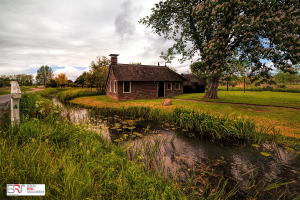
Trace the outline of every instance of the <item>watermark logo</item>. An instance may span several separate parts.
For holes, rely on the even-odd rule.
[[[7,184],[7,196],[45,196],[45,184]]]

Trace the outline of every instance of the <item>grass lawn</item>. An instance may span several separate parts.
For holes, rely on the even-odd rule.
[[[206,94],[204,93],[198,93],[186,94],[174,96],[172,96],[172,98],[179,99],[186,99],[203,101],[214,102],[223,102],[240,104],[263,105],[275,106],[293,108],[300,108],[300,93],[275,92],[267,91],[246,91],[245,93],[242,91],[218,91],[218,99],[206,99],[202,97]]]
[[[99,96],[82,97],[71,100],[70,103],[71,103],[83,106],[91,105],[99,108],[106,107],[114,107],[145,106],[155,108],[161,108],[165,110],[173,110],[176,106],[181,107],[182,106],[196,110],[203,110],[223,116],[230,115],[228,116],[238,115],[243,118],[250,119],[256,122],[260,126],[275,126],[276,130],[280,129],[282,135],[300,137],[300,110],[280,107],[266,107],[249,105],[229,104],[220,104],[201,102],[195,102],[179,100],[172,100],[173,105],[166,107],[162,107],[161,104],[163,99],[159,99],[149,100],[143,99],[123,101],[117,101],[105,95],[101,95]],[[280,102],[284,99],[288,99],[296,105],[296,99],[291,98],[296,96],[292,93],[285,93],[287,97],[278,98],[277,102],[271,99],[269,101],[283,105],[288,105],[284,102]],[[237,98],[234,102],[241,103],[251,102],[245,98]],[[256,105],[268,105],[262,97],[259,104],[259,98],[256,98]],[[273,92],[259,92],[264,97]],[[193,95],[196,97],[200,95],[204,95],[204,93],[189,95],[191,100]],[[242,96],[243,93],[231,92],[239,94]],[[211,100],[215,102],[219,100]],[[183,97],[188,95],[181,95]],[[265,96],[264,93],[268,93]],[[228,99],[229,103],[230,99]],[[237,100],[241,99],[241,101]]]

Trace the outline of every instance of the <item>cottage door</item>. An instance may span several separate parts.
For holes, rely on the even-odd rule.
[[[158,97],[164,97],[164,81],[160,81],[159,83],[158,81]]]

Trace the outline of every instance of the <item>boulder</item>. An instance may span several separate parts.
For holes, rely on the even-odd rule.
[[[171,100],[169,99],[165,99],[167,100],[163,100],[162,104],[163,106],[167,106],[172,105]]]

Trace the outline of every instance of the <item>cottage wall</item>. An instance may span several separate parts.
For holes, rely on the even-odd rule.
[[[123,93],[123,81],[119,81],[118,86],[118,91],[119,91],[118,95],[118,99],[121,100],[140,99],[152,99],[157,98],[158,94],[157,87],[157,82],[153,83],[155,82],[149,81],[151,82],[139,81],[131,81],[131,93]]]
[[[167,82],[166,80],[165,85],[165,97],[169,97],[175,95],[179,95],[183,94],[183,86],[182,82]],[[175,83],[179,83],[180,84],[180,88],[179,90],[175,90]],[[170,90],[167,89],[167,85],[169,85],[166,83],[171,83],[172,85],[172,89]]]
[[[116,79],[114,75],[112,70],[110,70],[110,71],[106,87],[106,95],[116,100],[118,100],[118,96],[117,96],[119,89],[118,91],[119,87],[118,89],[117,87],[116,93],[114,93],[114,82]],[[112,81],[112,90],[110,93],[110,81]],[[118,88],[119,83],[118,85],[118,80],[117,82],[117,86]]]

